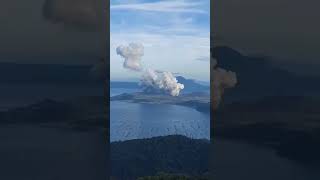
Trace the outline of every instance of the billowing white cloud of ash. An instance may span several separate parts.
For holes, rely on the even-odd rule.
[[[123,67],[138,72],[143,72],[140,80],[140,84],[145,92],[151,92],[164,93],[168,94],[172,96],[179,96],[180,92],[184,87],[184,85],[178,82],[175,76],[171,72],[156,70],[149,68],[143,68],[141,62],[142,57],[144,54],[144,48],[142,44],[136,43],[131,43],[127,46],[121,45],[116,48],[117,54],[124,58],[124,62]]]
[[[178,96],[180,92],[184,87],[185,86],[177,81],[177,80],[171,72],[158,72],[154,70],[150,69],[147,69],[143,75],[140,83],[146,92],[151,91],[151,92],[156,91],[165,92],[171,95],[172,96]]]
[[[116,48],[116,50],[117,54],[123,57],[124,59],[123,67],[126,68],[136,71],[141,71],[142,69],[141,63],[141,59],[144,54],[144,48],[142,44],[136,43],[131,43],[127,46],[121,45]]]
[[[213,78],[211,84],[213,87],[213,108],[216,109],[218,108],[219,104],[220,104],[224,93],[226,89],[235,87],[237,83],[237,76],[235,72],[229,71],[222,68],[217,67],[217,63],[218,63],[216,59],[212,58],[211,61],[213,68],[212,72],[213,74]]]

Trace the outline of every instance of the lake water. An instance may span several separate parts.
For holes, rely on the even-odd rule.
[[[177,134],[180,135],[184,135],[192,138],[201,139],[210,139],[210,118],[208,114],[201,113],[191,108],[174,105],[152,104],[142,104],[122,102],[115,101],[110,104],[111,111],[110,126],[110,135],[111,141],[127,140],[132,139],[138,139]]]
[[[110,141],[119,141],[133,139],[138,139],[169,135],[184,135],[192,138],[201,139],[210,139],[210,115],[196,111],[195,109],[176,105],[152,104],[146,104],[132,103],[116,101],[112,101],[110,104]],[[120,89],[111,89],[111,95],[116,95],[129,91],[125,89]],[[129,92],[134,92],[139,90],[134,89],[130,89]]]

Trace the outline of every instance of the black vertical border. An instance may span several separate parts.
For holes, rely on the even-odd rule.
[[[105,162],[106,168],[105,172],[106,178],[104,178],[110,180],[110,83],[110,30],[110,0],[100,0],[102,13],[101,24],[102,24],[101,33],[101,45],[102,57],[104,57],[104,66],[105,74],[104,72],[105,77],[103,82],[104,84],[104,93],[103,91],[104,97],[104,114],[105,120],[103,124],[104,124],[104,139],[106,147],[106,158]]]
[[[214,90],[213,91],[213,86],[211,83],[213,83],[213,73],[212,71],[214,67],[213,68],[213,63],[211,62],[211,58],[213,55],[213,48],[214,44],[213,40],[214,30],[214,0],[210,1],[210,53],[210,59],[209,64],[210,68],[210,138],[209,157],[209,175],[210,179],[214,179],[214,155],[214,132],[215,134],[214,128],[215,126],[214,125],[215,121],[213,107],[213,96],[212,94]]]

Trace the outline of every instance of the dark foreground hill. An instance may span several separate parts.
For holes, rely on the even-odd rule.
[[[240,140],[274,149],[281,156],[303,163],[320,165],[320,111],[319,106],[320,102],[320,98],[315,98],[299,96],[271,96],[252,102],[239,102],[226,105],[216,112],[215,113],[215,130],[214,128],[215,137],[219,137],[236,140]]]
[[[183,136],[173,135],[172,136],[156,137],[148,139],[143,139],[131,140],[120,142],[115,142],[111,143],[111,153],[112,175],[120,179],[130,179],[136,177],[155,175],[160,172],[189,175],[190,176],[197,176],[202,175],[208,172],[209,164],[209,148],[210,142],[207,140],[194,140]]]

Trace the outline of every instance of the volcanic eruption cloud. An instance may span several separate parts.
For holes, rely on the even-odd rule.
[[[141,77],[140,84],[146,92],[154,91],[158,92],[162,92],[168,94],[172,96],[178,96],[183,88],[184,90],[184,85],[178,82],[174,75],[170,72],[164,71],[154,70],[150,68],[143,68],[141,64],[141,60],[144,53],[144,48],[142,44],[136,43],[131,43],[127,46],[121,45],[116,48],[117,54],[124,58],[123,67],[134,71],[143,72]]]
[[[237,84],[237,77],[235,72],[230,71],[217,67],[217,60],[213,58],[212,57],[211,62],[213,65],[213,77],[211,85],[213,85],[213,108],[216,109],[217,109],[222,99],[225,89],[232,88]]]
[[[163,91],[170,94],[172,96],[178,96],[180,92],[184,87],[184,85],[180,83],[179,84],[176,78],[175,78],[171,72],[158,72],[148,68],[142,76],[141,83],[140,83],[144,88],[145,91],[152,91],[154,90]]]
[[[123,67],[126,68],[136,71],[141,71],[142,69],[141,63],[141,59],[144,54],[144,48],[142,44],[135,43],[131,43],[127,46],[123,46],[123,45],[117,47],[116,51],[118,55],[122,56],[124,59]]]

